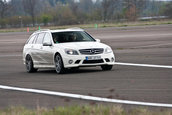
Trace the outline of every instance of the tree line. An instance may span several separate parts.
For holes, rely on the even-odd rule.
[[[63,25],[77,24],[101,22],[112,22],[131,21],[135,21],[140,17],[164,16],[168,16],[170,19],[172,16],[172,2],[170,1],[162,2],[164,1],[150,0],[12,0],[8,1],[4,0],[0,0],[0,28],[13,27],[24,27],[29,26],[42,25],[46,26],[48,25],[52,26]]]

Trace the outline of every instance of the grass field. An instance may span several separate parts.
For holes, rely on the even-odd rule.
[[[4,109],[0,109],[0,115],[172,115],[172,109],[155,109],[141,108],[141,107],[139,108],[125,109],[120,106],[112,106],[94,105],[87,105],[83,106],[75,106],[59,107],[51,109],[41,108],[38,107],[38,108],[34,110],[23,108],[25,107],[12,107]]]
[[[172,20],[162,20],[160,21],[142,21],[130,22],[116,23],[118,22],[110,23],[105,23],[89,24],[74,25],[58,26],[50,26],[44,27],[46,26],[41,27],[41,29],[46,29],[44,28],[48,29],[46,28],[51,29],[60,29],[69,28],[76,27],[85,28],[83,29],[88,28],[95,28],[99,27],[97,28],[113,27],[120,27],[135,26],[139,26],[154,25],[168,24],[172,24]],[[27,30],[26,26],[25,28],[14,28],[0,29],[0,32],[22,32],[27,31]],[[29,27],[29,30],[32,31],[38,30],[38,26],[36,27]]]

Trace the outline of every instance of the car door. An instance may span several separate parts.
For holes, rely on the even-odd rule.
[[[36,65],[41,65],[44,61],[44,60],[41,55],[42,51],[42,49],[43,43],[42,45],[43,41],[43,40],[45,33],[41,32],[43,33],[39,33],[34,45],[33,44],[32,50],[33,48],[32,56]]]
[[[47,32],[46,34],[45,32],[44,40],[43,41],[42,52],[41,53],[43,54],[41,54],[44,61],[45,59],[44,64],[48,66],[53,65],[53,61],[54,63],[53,59],[54,61],[53,56],[54,55],[53,50],[52,39],[51,34]]]

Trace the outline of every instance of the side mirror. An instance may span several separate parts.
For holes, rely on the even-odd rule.
[[[100,39],[96,39],[95,38],[96,42],[101,42],[101,40]]]
[[[44,46],[52,46],[52,43],[48,42],[44,42],[43,45]]]

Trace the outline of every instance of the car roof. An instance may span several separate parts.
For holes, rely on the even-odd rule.
[[[63,32],[76,31],[84,31],[84,30],[80,28],[74,27],[75,28],[62,29],[55,30],[45,29],[38,30],[34,32],[34,34],[44,32],[49,32],[54,33],[59,32]]]

